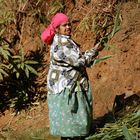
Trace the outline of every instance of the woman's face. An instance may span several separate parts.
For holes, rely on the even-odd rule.
[[[70,22],[67,22],[63,23],[59,26],[58,31],[59,34],[64,35],[70,36],[71,34],[71,23]]]

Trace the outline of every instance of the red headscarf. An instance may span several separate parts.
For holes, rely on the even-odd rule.
[[[52,42],[53,38],[55,34],[55,29],[60,25],[65,22],[68,22],[69,20],[68,16],[64,15],[66,14],[60,13],[56,13],[58,14],[54,15],[49,26],[43,31],[41,35],[41,39],[47,44],[50,45]]]

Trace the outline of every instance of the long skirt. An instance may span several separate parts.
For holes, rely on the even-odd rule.
[[[48,94],[48,100],[49,114],[50,128],[50,132],[52,135],[64,137],[70,137],[83,136],[87,136],[89,133],[91,127],[92,119],[92,96],[90,88],[89,89],[87,92],[84,92],[80,91],[71,93],[69,89],[65,88],[62,92],[55,94]]]

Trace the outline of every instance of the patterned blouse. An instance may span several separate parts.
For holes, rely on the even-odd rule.
[[[71,91],[69,92],[75,92],[79,90],[82,90],[87,91],[88,89],[89,84],[88,83],[88,78],[86,70],[86,67],[89,67],[94,62],[95,58],[98,54],[98,52],[93,48],[90,50],[83,53],[80,52],[79,47],[70,37],[71,36],[57,35],[57,33],[54,37],[53,42],[51,46],[50,53],[50,65],[48,74],[47,79],[48,93],[56,94],[59,93],[66,88],[67,88]]]

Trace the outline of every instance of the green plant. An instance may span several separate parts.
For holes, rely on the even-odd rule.
[[[48,131],[48,128],[44,128],[40,129],[36,129],[38,130],[32,132],[30,137],[34,140],[36,139],[45,140],[46,138],[45,133],[46,135],[46,131]]]
[[[3,80],[4,78],[4,77],[8,76],[7,69],[8,69],[7,65],[3,64],[0,64],[0,80]]]
[[[94,65],[98,63],[103,61],[112,57],[112,55],[107,55],[109,56],[99,57],[101,58],[96,58],[93,64]]]
[[[22,73],[24,72],[27,78],[29,78],[29,74],[32,73],[36,75],[37,75],[37,72],[31,65],[37,64],[38,62],[33,60],[29,60],[25,57],[23,48],[21,48],[19,52],[19,55],[16,55],[12,56],[12,60],[10,64],[9,65],[9,69],[13,72],[11,73],[15,73],[16,74],[16,78],[19,78],[21,73]]]
[[[104,127],[103,128],[99,128],[99,131],[94,134],[93,135],[88,137],[87,140],[118,140],[118,139],[123,140],[139,140],[140,138],[140,129],[139,125],[140,121],[140,114],[139,105],[135,106],[131,106],[133,107],[127,112],[127,111],[122,113],[124,114],[116,118],[116,121],[112,123],[106,123]]]
[[[121,8],[120,3],[118,6],[117,4],[117,8],[116,15],[114,20],[114,24],[110,37],[111,39],[115,34],[117,32],[120,30],[120,25],[121,19],[120,10],[120,6]]]
[[[126,125],[124,123],[122,130],[123,128],[123,133],[125,137],[126,140],[135,140],[134,137],[133,135],[132,137],[131,131],[130,133]]]
[[[3,44],[2,40],[2,36],[5,30],[3,30],[5,29],[1,30],[0,35],[0,63],[1,61],[0,68],[0,80],[3,80],[4,77],[8,76],[8,72],[9,66],[8,68],[7,61],[9,60],[10,52],[8,45]]]
[[[0,135],[0,139],[3,140],[3,139],[12,140],[59,140],[59,137],[58,137],[51,135],[50,136],[49,129],[48,127],[36,128],[33,129],[31,126],[31,128],[29,128],[24,131],[19,133],[15,131],[13,131],[10,129],[8,129],[6,128],[0,132],[4,132],[2,134],[4,133],[6,135],[2,136],[4,135]],[[7,130],[5,131],[4,131],[5,129]]]
[[[64,6],[60,0],[53,0],[48,11],[48,15],[53,15],[57,12],[62,12],[64,10]]]
[[[11,55],[10,54],[10,50],[8,45],[3,45],[1,46],[0,47],[0,57],[1,61],[4,59],[9,60],[9,58]]]
[[[84,33],[89,30],[90,30],[90,19],[87,15],[86,18],[85,16],[81,22],[80,21],[79,27],[80,31],[84,32]]]
[[[0,3],[0,25],[3,25],[9,23],[14,20],[15,17],[14,12],[14,11],[10,9],[12,8],[16,5],[11,5],[12,1],[8,0],[10,1],[1,0]]]
[[[102,14],[102,13],[98,15],[97,16],[95,19],[95,24],[94,31],[95,31],[97,36],[96,38],[96,42],[98,42],[106,48],[108,49],[112,47],[112,45],[109,45],[108,42],[115,34],[116,33],[119,31],[120,27],[121,16],[120,15],[120,5],[117,5],[116,13],[114,15],[110,14]]]
[[[34,95],[35,88],[32,87],[35,85],[33,82],[35,78],[31,73],[37,75],[37,71],[33,67],[33,65],[38,64],[38,62],[33,60],[28,59],[28,57],[25,57],[25,55],[23,49],[24,48],[21,48],[18,55],[16,55],[10,54],[10,51],[7,45],[0,47],[0,56],[1,60],[0,69],[0,84],[1,88],[3,87],[7,87],[4,91],[4,89],[2,90],[3,96],[5,92],[8,92],[8,94],[12,92],[12,96],[8,99],[10,99],[10,107],[12,107],[18,110],[23,109],[21,108],[25,107],[31,103],[34,99],[35,93]],[[5,80],[4,77],[7,77]],[[2,106],[1,102],[0,105]]]

